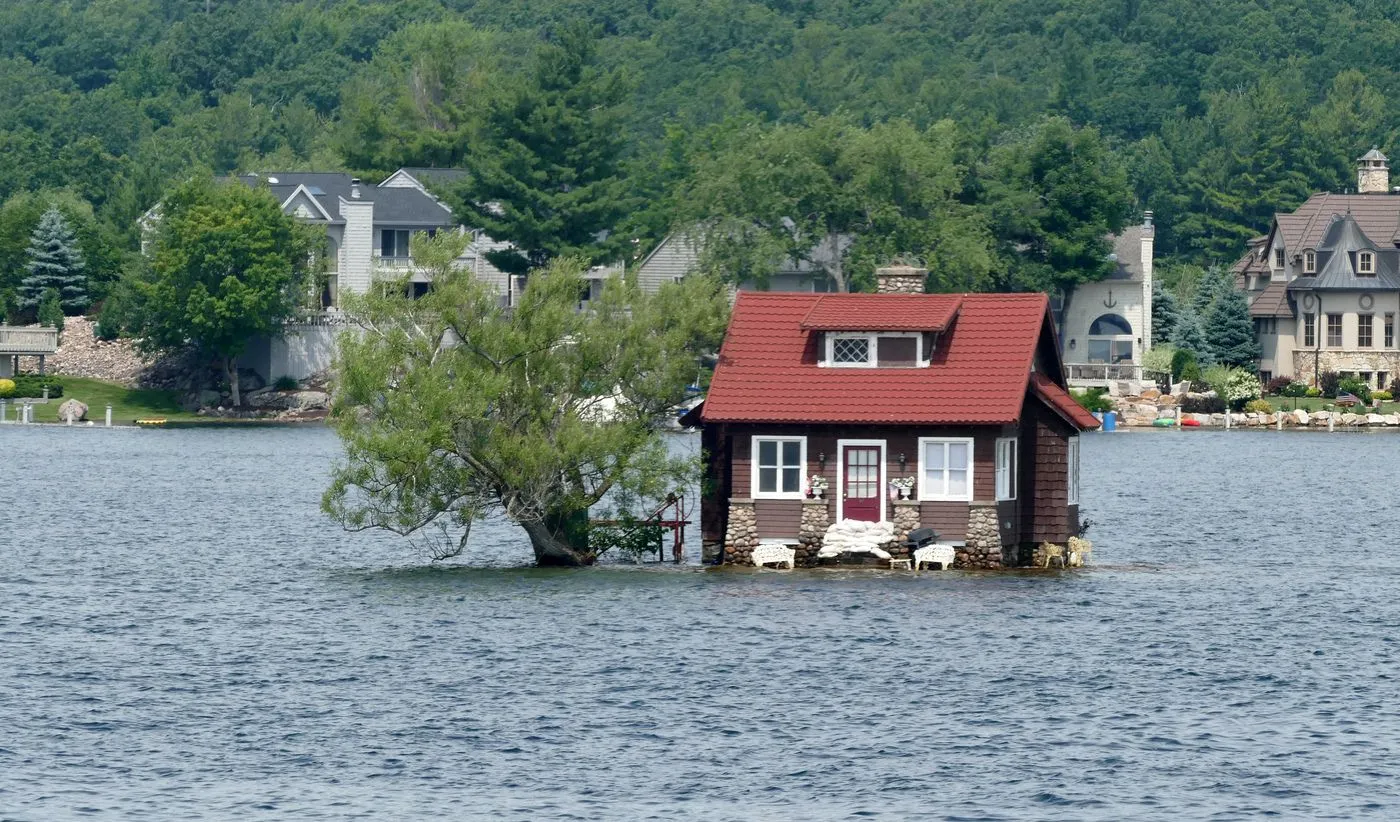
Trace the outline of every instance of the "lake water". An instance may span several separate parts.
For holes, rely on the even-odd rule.
[[[473,555],[435,567],[397,539],[341,533],[316,508],[338,443],[325,429],[234,431],[73,430],[4,426],[0,440],[0,820],[131,819],[943,819],[976,820],[1103,819],[1400,818],[1400,565],[1391,463],[1400,441],[1383,435],[1252,432],[1144,432],[1085,437],[1083,490],[1097,565],[1084,571],[1015,574],[729,571],[654,566],[534,571],[523,535],[504,524],[479,528]]]

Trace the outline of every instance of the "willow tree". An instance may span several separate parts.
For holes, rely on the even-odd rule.
[[[659,499],[694,477],[695,462],[671,456],[662,437],[663,423],[695,377],[701,357],[716,347],[729,305],[723,288],[704,278],[692,278],[647,295],[622,280],[609,281],[599,298],[580,311],[581,263],[561,260],[534,274],[516,306],[503,307],[493,289],[452,266],[461,242],[448,235],[415,239],[414,259],[435,269],[433,290],[416,301],[393,284],[351,305],[362,331],[341,339],[332,419],[346,451],[322,503],[326,511],[350,530],[379,529],[427,538],[435,558],[454,556],[466,549],[473,522],[499,512],[525,529],[539,565],[588,565],[598,558],[587,539],[587,512],[606,498]]]

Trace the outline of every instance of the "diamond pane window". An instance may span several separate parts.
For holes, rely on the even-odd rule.
[[[869,340],[865,338],[844,337],[834,339],[832,353],[834,362],[840,364],[859,364],[863,365],[869,363]]]

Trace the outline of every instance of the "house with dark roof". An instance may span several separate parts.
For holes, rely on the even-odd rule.
[[[1316,386],[1319,373],[1332,370],[1346,377],[1356,377],[1376,388],[1386,388],[1400,372],[1400,351],[1396,337],[1396,319],[1400,312],[1400,198],[1389,186],[1388,158],[1375,148],[1358,159],[1358,194],[1316,193],[1292,213],[1276,215],[1268,234],[1250,241],[1247,253],[1234,267],[1237,288],[1246,293],[1262,353],[1259,368],[1263,380],[1285,375]]]
[[[1104,280],[1076,285],[1063,306],[1055,306],[1062,352],[1071,385],[1104,386],[1119,380],[1141,380],[1141,355],[1153,345],[1152,315],[1153,269],[1155,231],[1151,212],[1147,211],[1140,225],[1126,227],[1120,234],[1111,237],[1114,271]]]
[[[654,293],[664,284],[676,282],[699,269],[705,240],[699,229],[693,231],[673,232],[662,239],[652,251],[640,260],[634,267],[638,285],[643,291]],[[787,259],[781,262],[763,284],[763,291],[832,292],[836,287],[823,267],[833,259],[831,243],[823,242],[813,248],[804,260]],[[839,252],[844,254],[851,244],[851,238],[844,235],[838,239]],[[752,281],[739,284],[741,289],[754,290],[759,286]]]
[[[1079,531],[1079,433],[1098,425],[1068,394],[1048,299],[1044,294],[922,294],[923,270],[894,267],[879,270],[880,294],[739,292],[706,400],[681,421],[701,427],[707,474],[702,502],[702,531],[708,554],[720,554],[726,563],[748,564],[759,544],[773,542],[796,546],[798,562],[815,565],[828,525],[844,521],[890,523],[894,537],[884,549],[898,558],[907,533],[926,526],[956,547],[959,566],[998,567],[1028,564],[1039,543],[1064,544]]]

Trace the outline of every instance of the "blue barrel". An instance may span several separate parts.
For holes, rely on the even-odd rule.
[[[1102,430],[1105,432],[1114,432],[1116,429],[1116,411],[1110,411],[1104,412],[1102,419]]]

